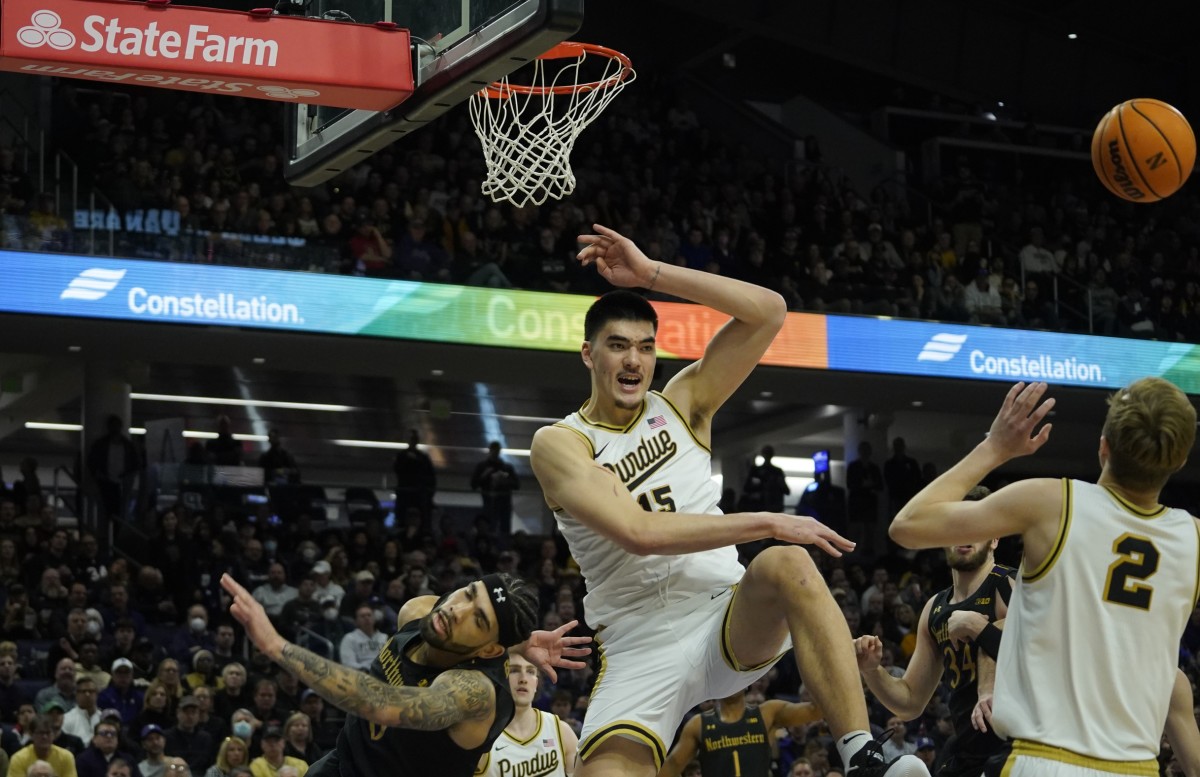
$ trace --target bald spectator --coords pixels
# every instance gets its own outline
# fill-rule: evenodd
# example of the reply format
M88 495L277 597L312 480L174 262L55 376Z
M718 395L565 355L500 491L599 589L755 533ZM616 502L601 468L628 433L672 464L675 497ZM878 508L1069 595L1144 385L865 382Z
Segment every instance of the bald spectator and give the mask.
M261 604L269 617L275 622L279 619L286 604L298 596L298 589L287 584L287 573L285 567L280 562L273 562L268 569L268 581L254 589L252 593L253 598Z
M57 701L65 712L75 707L76 666L74 661L69 658L61 658L55 666L54 675L54 684L42 689L35 697L35 708L40 711L51 701Z
M47 761L37 760L26 770L26 777L59 777L52 766Z

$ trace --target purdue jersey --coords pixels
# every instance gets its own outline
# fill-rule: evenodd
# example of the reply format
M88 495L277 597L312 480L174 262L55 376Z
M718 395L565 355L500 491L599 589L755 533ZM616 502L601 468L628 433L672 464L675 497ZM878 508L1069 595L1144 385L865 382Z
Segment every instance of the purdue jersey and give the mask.
M565 777L565 748L562 739L557 716L534 708L538 721L537 728L528 739L522 740L516 738L506 730L495 742L490 752L474 774L485 777Z
M973 727L970 717L978 698L977 674L978 646L969 642L960 642L956 648L949 637L949 621L954 612L967 611L981 613L991 620L996 620L997 599L1008 603L1012 597L1012 568L996 564L976 590L960 602L952 603L953 585L933 596L927 627L943 662L943 680L950 688L948 704L954 727L954 736L939 753L938 762L946 766L938 773L957 774L960 768L974 777L982 771L976 764L1005 748L1005 743L991 732L980 732Z
M1185 511L1163 507L1150 513L1129 503L1113 491L1099 485L1063 479L1063 511L1053 549L1035 570L1024 567L1008 610L998 664L993 719L997 732L1015 739L1063 749L1089 757L1115 761L1148 761L1157 757L1175 676L1180 638L1197 599L1200 540L1195 519Z
M632 422L622 427L593 423L578 411L557 424L580 435L587 443L594 461L615 473L632 496L649 514L645 520L665 520L656 513L671 512L719 514L720 488L711 480L711 452L697 438L671 402L660 393L650 391ZM583 525L559 506L552 504L557 522L586 581L588 593L583 601L587 623L594 629L613 622L618 613L629 613L666 605L737 583L744 573L734 546L684 555L637 556Z
M484 743L470 750L459 747L451 738L447 730L426 731L413 729L384 727L352 715L348 716L337 743L337 759L341 777L416 777L433 773L447 777L472 775L480 760L511 720L514 709L508 678L506 652L492 659L476 658L450 668L458 670L476 670L485 675L495 687L496 706L495 720ZM390 685L426 687L449 668L430 667L414 663L407 654L420 642L419 621L411 621L385 643L370 669L371 676Z
M771 750L765 724L757 706L747 705L740 719L729 723L722 720L716 708L701 714L700 744L698 757L702 777L768 777L771 773Z

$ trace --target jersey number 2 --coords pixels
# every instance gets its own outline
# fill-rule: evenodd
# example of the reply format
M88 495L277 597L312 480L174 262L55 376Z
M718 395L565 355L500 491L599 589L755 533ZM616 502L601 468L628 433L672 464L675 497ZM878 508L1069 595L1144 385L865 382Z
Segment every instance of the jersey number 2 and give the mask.
M1107 602L1148 610L1152 599L1153 587L1143 583L1157 572L1161 554L1150 539L1126 533L1119 537L1113 544L1113 552L1119 556L1108 568L1104 597Z

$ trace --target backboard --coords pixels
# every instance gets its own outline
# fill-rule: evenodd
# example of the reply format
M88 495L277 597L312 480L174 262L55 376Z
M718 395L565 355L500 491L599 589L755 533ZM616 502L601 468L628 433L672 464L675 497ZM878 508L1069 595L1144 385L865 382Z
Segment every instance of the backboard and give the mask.
M577 32L582 23L584 0L313 0L305 13L319 17L339 10L361 23L392 22L411 31L415 92L410 98L389 111L379 112L289 104L287 116L290 153L284 176L295 186L312 186L323 182L432 121L491 82L510 73Z

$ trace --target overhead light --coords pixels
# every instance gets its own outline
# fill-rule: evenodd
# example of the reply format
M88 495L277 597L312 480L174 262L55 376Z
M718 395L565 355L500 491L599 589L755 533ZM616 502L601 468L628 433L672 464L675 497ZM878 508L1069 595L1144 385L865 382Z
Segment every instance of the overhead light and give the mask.
M345 447L397 450L408 448L408 443L385 441L345 439L335 439L330 441L335 445ZM417 449L425 451L435 450L449 452L488 453L488 449L484 447L464 446L432 445L419 444ZM501 448L501 454L517 457L529 457L530 451L526 449Z
M1069 40L1076 40L1079 36L1075 33L1068 33L1068 35L1067 36Z
M82 346L76 345L68 346L68 351L72 353L77 353L82 351Z
M770 398L773 396L773 392L768 390L760 391L760 396L763 398Z
M266 361L265 357L254 357L252 361L257 365L263 365Z
M494 413L488 414L478 412L466 411L450 411L448 415L455 416L486 417L509 421L532 422L547 424L553 424L561 421L563 417L548 417L530 416L510 414L498 414ZM423 408L415 411L421 413L430 413L431 410Z
M333 404L295 402L246 399L141 393L134 392L129 395L132 400L174 402L249 407L262 407L297 410L306 410L332 412L349 412L358 409L353 406Z
M440 377L444 375L444 370L440 369L431 369L431 375L435 377Z
M81 432L83 428L81 424L58 423L29 421L25 423L25 428L38 430L61 431ZM214 432L209 432L186 430L182 433L184 438L197 439L216 439L218 434ZM268 438L264 435L240 434L231 435L236 441L267 442ZM128 430L131 435L146 435L146 428L132 427Z
M997 106L1001 108L1005 108L1005 102L1001 100L997 102Z
M923 401L919 400L915 400L911 402L911 405L918 408L923 406Z

